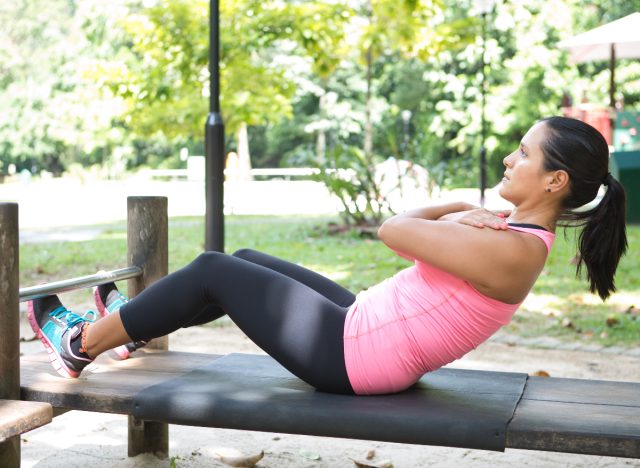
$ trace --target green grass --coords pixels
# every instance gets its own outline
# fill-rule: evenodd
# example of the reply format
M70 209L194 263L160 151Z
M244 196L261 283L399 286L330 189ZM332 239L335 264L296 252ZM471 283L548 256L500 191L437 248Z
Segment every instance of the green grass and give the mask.
M629 227L629 253L621 262L616 281L618 291L605 304L589 292L586 281L575 278L575 267L570 263L576 252L572 235L559 234L546 266L531 294L505 331L523 336L551 336L569 340L585 340L611 345L627 346L640 344L640 258L634 254L640 246L640 226ZM377 240L363 239L353 234L329 235L327 228L330 218L297 216L293 218L245 216L229 216L226 222L226 252L249 247L298 263L326 275L354 292L373 285L407 266L407 262L396 256ZM126 225L108 225L97 239L84 242L58 242L22 245L20 251L21 286L94 273L100 269L113 269L126 265ZM204 227L200 218L172 218L169 227L169 270L174 271L189 262L203 250ZM79 307L90 307L92 297L83 290L66 294L64 300Z
M602 302L598 296L590 293L586 279L576 277L576 269L572 262L576 252L575 230L559 231L552 251L544 269L529 297L506 330L522 336L551 336L569 340L591 341L605 345L640 346L640 258L636 253L640 247L640 226L629 226L627 231L629 244L628 253L622 258L615 279L617 290L606 302Z

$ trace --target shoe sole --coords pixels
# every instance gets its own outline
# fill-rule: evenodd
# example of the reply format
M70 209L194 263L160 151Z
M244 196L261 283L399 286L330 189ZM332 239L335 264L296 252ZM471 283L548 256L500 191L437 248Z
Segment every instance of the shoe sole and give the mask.
M35 317L35 313L32 301L29 301L27 307L28 320L32 329L36 335L44 345L51 363L54 369L60 375L67 378L77 378L80 374L80 372L74 371L68 368L53 345L42 331Z
M94 290L94 298L96 306L101 317L105 317L110 314L106 308L100 297L97 286ZM117 356L121 360L125 360L129 358L131 353L126 347L126 345L122 345L112 349L112 350Z

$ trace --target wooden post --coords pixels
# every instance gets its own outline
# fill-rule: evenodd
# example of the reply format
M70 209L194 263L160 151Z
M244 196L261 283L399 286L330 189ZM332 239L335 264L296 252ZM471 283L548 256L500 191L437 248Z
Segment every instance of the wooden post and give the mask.
M17 203L0 203L0 377L0 399L20 400L20 368L19 319L19 238L18 207ZM0 444L0 466L8 468L19 468L21 461L20 435L9 438Z
M128 223L127 228L128 250L128 265L141 267L143 271L142 277L128 279L128 291L129 297L134 297L157 280L167 275L168 271L168 228L167 197L128 197ZM132 457L142 453L152 453L159 457L164 458L168 457L168 424L138 420L129 415L129 428L128 455ZM168 336L154 339L147 348L168 350Z

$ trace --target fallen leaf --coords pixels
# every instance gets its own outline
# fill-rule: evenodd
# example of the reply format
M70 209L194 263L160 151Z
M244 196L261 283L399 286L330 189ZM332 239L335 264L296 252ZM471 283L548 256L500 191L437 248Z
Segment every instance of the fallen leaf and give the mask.
M620 322L620 321L617 317L611 316L606 319L606 324L608 327L612 327L619 324Z
M350 458L356 466L356 467L361 468L393 468L393 463L389 460L381 460L376 462L372 461L362 461Z
M264 456L264 451L262 451L258 454L247 456L225 456L218 454L220 461L225 464L231 466L235 467L239 467L250 468L255 466Z
M561 323L562 325L562 327L569 328L574 328L574 326L570 319L568 318L564 318Z
M541 370L539 370L531 374L532 376L543 377L547 378L551 376L550 375L547 371Z
M372 460L375 456L376 453L374 449L372 449L367 452L366 457L367 460Z
M618 307L617 306L616 310L621 313L634 315L638 314L638 310L636 309L634 305L626 306L627 305L622 305Z

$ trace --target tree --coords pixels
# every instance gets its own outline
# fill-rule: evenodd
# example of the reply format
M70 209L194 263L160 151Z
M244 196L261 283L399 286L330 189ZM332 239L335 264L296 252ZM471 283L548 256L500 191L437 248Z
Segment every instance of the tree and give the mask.
M105 163L109 158L110 148L122 142L123 134L112 129L112 121L121 111L118 100L99 88L99 76L91 77L84 72L93 68L100 48L110 54L109 40L91 40L91 25L107 21L106 13L114 15L121 3L113 3L107 7L97 0L84 0L78 3L61 0L18 0L4 4L0 12L0 20L4 26L0 32L0 101L3 111L0 116L0 171L6 171L10 164L36 171L43 169L59 174L71 164Z

